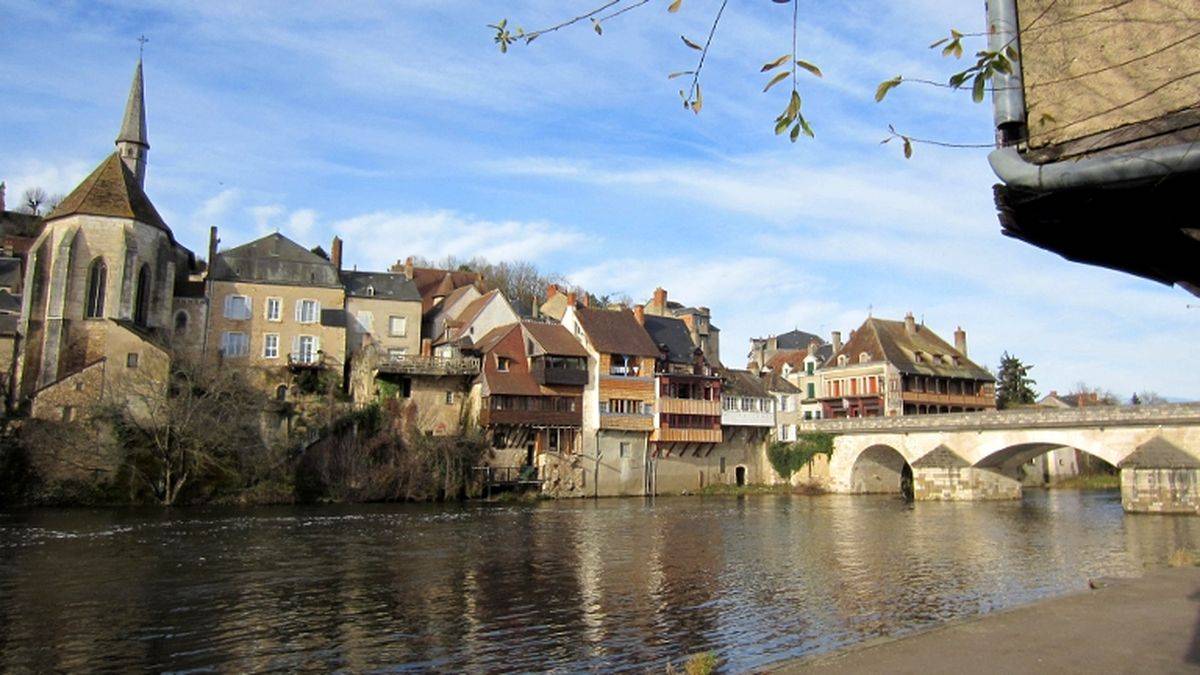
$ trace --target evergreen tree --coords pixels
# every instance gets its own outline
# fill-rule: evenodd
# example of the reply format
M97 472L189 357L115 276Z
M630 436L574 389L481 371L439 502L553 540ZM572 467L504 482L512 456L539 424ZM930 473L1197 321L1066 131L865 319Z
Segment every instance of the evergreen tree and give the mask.
M1024 364L1016 357L1005 352L1002 356L998 376L996 395L998 409L1004 409L1014 405L1029 404L1036 402L1037 395L1032 386L1037 383L1027 375L1033 366Z

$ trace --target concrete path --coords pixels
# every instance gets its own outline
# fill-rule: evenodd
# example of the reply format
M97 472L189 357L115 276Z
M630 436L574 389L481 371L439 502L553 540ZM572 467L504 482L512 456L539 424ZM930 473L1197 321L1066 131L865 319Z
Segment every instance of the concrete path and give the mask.
M951 624L911 636L871 642L849 651L783 664L778 672L831 673L1043 673L1066 672L1142 673L1200 672L1200 567L1151 570L1143 578L1104 580L1100 588Z

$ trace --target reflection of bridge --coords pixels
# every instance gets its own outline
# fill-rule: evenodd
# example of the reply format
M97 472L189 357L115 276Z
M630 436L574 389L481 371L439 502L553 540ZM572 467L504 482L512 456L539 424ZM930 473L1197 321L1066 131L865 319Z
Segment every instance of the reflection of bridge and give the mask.
M846 493L899 492L906 478L911 475L915 499L936 500L1010 499L1021 496L1021 465L1057 447L1072 447L1097 457L1121 469L1122 500L1127 511L1200 512L1200 403L1151 406L1110 406L1075 409L1034 408L973 413L822 420L804 423L804 430L836 434L830 469L832 490Z

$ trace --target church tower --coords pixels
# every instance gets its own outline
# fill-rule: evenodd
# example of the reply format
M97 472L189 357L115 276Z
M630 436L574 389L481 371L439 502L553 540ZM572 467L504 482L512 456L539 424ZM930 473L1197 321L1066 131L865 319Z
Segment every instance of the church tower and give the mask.
M147 138L142 59L138 59L120 131L115 142L119 156L133 175L140 187L144 188L147 158L149 147Z

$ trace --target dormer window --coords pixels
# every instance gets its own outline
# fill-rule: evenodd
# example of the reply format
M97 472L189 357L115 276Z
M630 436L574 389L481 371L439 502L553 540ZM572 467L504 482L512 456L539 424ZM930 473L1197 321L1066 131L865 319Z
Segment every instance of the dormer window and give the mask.
M373 286L368 286L365 290L366 295L369 296L375 296L375 290Z
M497 370L500 372L507 372L509 371L512 359L508 357L502 356L497 355Z
M923 363L924 361L921 351L914 351L914 363Z
M867 363L871 360L870 355L866 352L862 352L859 356L859 363Z
M838 366L844 366L848 364L848 358L845 354L837 356L837 362Z

